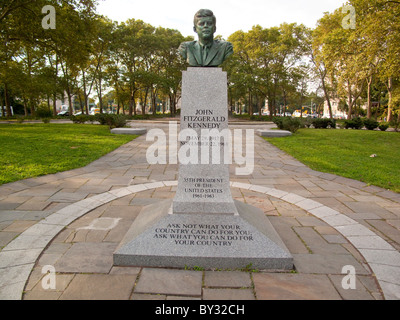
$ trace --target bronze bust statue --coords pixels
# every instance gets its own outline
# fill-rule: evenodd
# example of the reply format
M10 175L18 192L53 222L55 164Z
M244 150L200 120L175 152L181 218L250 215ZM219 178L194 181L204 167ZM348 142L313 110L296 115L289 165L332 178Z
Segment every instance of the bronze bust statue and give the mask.
M223 63L229 56L233 54L233 47L231 43L226 41L214 40L214 34L216 30L216 18L211 10L205 9L201 9L195 14L194 21L194 30L198 35L198 41L183 42L180 46L179 51L183 58L188 62L191 67L217 67Z

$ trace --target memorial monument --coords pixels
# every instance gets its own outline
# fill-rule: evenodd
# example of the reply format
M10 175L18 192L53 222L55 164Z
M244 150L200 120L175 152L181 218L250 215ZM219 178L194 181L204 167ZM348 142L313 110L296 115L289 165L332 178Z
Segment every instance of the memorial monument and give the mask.
M231 141L228 120L227 74L219 67L233 52L233 46L229 42L213 40L216 29L216 19L212 11L203 9L197 12L194 19L194 29L199 37L198 41L181 43L179 51L189 65L187 71L183 71L182 82L182 99L180 133L180 152L190 153L189 161L179 164L179 175L176 195L173 200L164 200L144 208L134 222L114 254L114 264L120 266L172 267L181 268L187 267L218 268L243 268L250 265L254 268L286 270L293 268L293 259L266 216L261 210L233 199L230 192L228 152L232 151L229 145Z

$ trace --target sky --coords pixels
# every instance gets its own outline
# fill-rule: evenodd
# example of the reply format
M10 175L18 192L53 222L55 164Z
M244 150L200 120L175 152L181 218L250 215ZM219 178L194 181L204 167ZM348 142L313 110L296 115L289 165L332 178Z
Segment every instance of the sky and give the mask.
M129 19L139 19L156 27L161 27L179 30L183 36L195 36L193 29L193 16L200 9L209 9L213 11L217 19L217 30L216 35L221 35L226 39L233 33L239 30L248 31L255 25L260 25L264 28L279 26L282 22L303 24L308 27L314 28L324 12L332 12L347 2L346 0L203 0L199 2L188 0L99 0L97 12L115 21L123 22Z

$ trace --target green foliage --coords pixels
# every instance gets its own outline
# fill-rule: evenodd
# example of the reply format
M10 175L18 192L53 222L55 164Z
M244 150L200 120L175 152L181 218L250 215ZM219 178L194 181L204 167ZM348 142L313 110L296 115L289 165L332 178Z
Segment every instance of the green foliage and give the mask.
M396 132L397 132L400 126L400 119L397 117L393 117L390 122L390 124L389 122L390 126L394 128Z
M53 116L51 111L50 111L46 108L39 108L36 112L36 116L39 118L51 118Z
M364 124L363 125L363 120L360 118L355 118L353 119L344 121L344 125L345 129L354 129L359 130L363 128Z
M277 125L280 130L285 130L295 133L302 127L303 127L302 121L298 118L284 117L277 117L273 119L273 122Z
M204 267L196 266L192 267L185 265L184 270L197 271L204 271L205 269Z
M313 123L313 121L314 119L309 118L311 117L305 117L307 118L302 118L303 127L310 128Z
M111 128L121 128L126 126L127 122L127 118L125 115L121 114L110 114L100 113L95 115L95 119L102 125L107 125Z
M380 124L378 128L380 129L378 130L385 131L389 128L389 124L385 122L384 122Z
M374 130L379 127L379 125L378 121L377 121L373 119L364 118L366 119L363 119L363 123L366 129L370 130Z
M335 174L364 182L397 192L400 192L400 175L397 174L400 155L400 134L393 132L388 132L361 130L333 130L301 129L297 134L289 137L279 138L265 138L271 143L288 153L314 170ZM370 158L371 153L379 155L374 158Z
M316 118L312 120L312 125L313 125L315 129L323 129L332 128L336 128L336 122L334 119L322 118Z
M284 118L280 117L275 117L274 119L273 117L273 122L277 125L278 129L282 130L284 129L283 126L283 122Z
M70 118L74 123L79 124L83 124L87 122L92 121L92 123L95 119L95 117L90 115L80 114L82 115L71 116Z
M259 121L263 122L270 121L270 117L269 116L257 115L250 115L249 118L251 121Z

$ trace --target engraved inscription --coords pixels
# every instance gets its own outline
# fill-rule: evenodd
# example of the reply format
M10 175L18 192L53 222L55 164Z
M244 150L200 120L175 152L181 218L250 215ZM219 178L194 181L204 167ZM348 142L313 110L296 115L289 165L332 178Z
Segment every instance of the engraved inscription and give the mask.
M154 238L159 239L168 239L173 240L176 245L189 245L212 246L231 246L238 241L254 241L252 233L250 231L241 229L240 225L232 224L169 224L165 227L163 227L154 229Z

